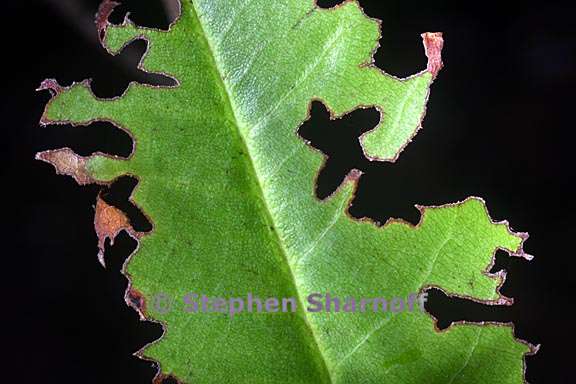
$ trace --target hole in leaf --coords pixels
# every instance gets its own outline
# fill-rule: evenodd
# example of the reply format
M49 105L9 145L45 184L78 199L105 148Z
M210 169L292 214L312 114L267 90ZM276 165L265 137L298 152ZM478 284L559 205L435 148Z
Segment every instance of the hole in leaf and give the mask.
M350 214L356 218L369 217L382 224L390 218L400 218L415 224L420 220L420 213L413 205L427 203L429 199L424 201L420 198L433 196L435 191L444 191L435 180L429 180L424 172L428 164L421 159L412 157L412 161L403 160L407 154L403 152L399 160L394 163L369 161L364 155L359 139L362 134L374 128L380 122L380 113L374 108L356 110L346 115L342 119L330 120L330 113L320 101L315 101L311 104L310 117L300 128L298 133L308 144L324 153L327 159L319 172L316 182L316 196L320 199L324 199L333 193L352 169L358 169L364 173L360 179L353 204L349 209Z
M132 151L133 145L133 141L128 133L109 122L98 121L85 126L72 126L71 124L61 125L51 125L47 127L51 132L45 135L44 141L47 148L57 148L70 147L77 154L83 156L88 156L98 152L118 156L125 158L129 157Z
M495 260L493 267L490 269L490 273L495 273L501 270L509 270L515 267L514 261L520 260L517 258L509 257L508 253L502 250L498 250L496 253Z
M109 19L112 24L121 24L124 20L126 14L129 13L129 18L136 24L140 26L164 30L168 30L171 23L175 21L179 15L179 5L178 0L150 0L146 1L138 0L122 0L120 5L115 8Z
M119 209L125 213L134 229L139 232L147 232L152 231L153 227L149 220L137 206L132 203L129 199L138 182L136 178L129 176L121 176L113 182L111 186L104 191L101 196L105 202Z
M316 3L318 7L326 9L332 8L339 4L343 3L343 0L317 0Z
M177 85L176 81L168 76L156 73L150 73L138 68L140 62L147 49L147 40L139 39L128 44L117 56L111 56L112 65L101 66L94 68L95 72L91 86L95 95L102 98L107 98L116 97L122 95L132 81L153 86L172 87Z
M484 322L510 322L514 317L512 313L513 307L502 305L488 305L467 299L454 297L449 297L440 290L435 288L428 289L428 300L425 306L426 310L437 319L437 327L441 330L448 328L454 322L464 321L477 323Z
M380 113L374 108L356 110L344 116L340 119L330 120L330 114L326 107L320 102L314 101L311 106L310 119L301 126L298 133L301 137L308 141L311 146L322 151L328 157L318 175L316 189L316 194L319 199L324 199L333 193L352 169L365 170L369 165L369 161L364 157L358 138L361 134L375 127L380 119Z

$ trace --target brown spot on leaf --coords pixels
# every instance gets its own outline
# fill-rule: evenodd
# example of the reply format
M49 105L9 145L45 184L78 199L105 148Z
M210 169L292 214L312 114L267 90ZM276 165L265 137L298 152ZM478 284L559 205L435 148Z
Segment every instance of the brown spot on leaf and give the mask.
M141 292L130 286L125 293L125 302L137 312L141 320L146 320L146 302L144 296Z
M443 65L441 53L442 53L443 45L444 41L443 40L442 33L438 32L432 33L433 32L422 33L423 42L425 49L425 53L428 59L427 69L432 75L435 79L438 73L442 69Z
M126 215L121 210L106 203L102 198L98 197L97 199L94 223L96 232L98 237L98 242L99 252L98 257L101 264L105 266L103 257L104 253L106 239L110 239L112 245L116 236L123 230L125 230L134 237L138 237L136 233L133 229Z
M43 151L36 154L36 159L46 162L54 166L58 174L67 175L73 177L79 185L84 185L96 182L88 174L86 170L86 158L78 155L68 148L63 148L63 149Z

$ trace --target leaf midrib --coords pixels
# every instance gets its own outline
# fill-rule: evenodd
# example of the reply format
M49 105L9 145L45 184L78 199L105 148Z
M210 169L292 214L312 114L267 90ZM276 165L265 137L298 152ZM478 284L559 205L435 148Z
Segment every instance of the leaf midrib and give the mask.
M282 254L283 259L287 266L290 273L291 280L298 299L298 305L305 323L310 333L315 349L320 357L323 366L320 367L327 382L332 383L334 382L326 360L322 352L316 332L309 320L304 310L302 296L297 285L295 274L288 258L288 253L278 234L278 230L265 197L263 188L258 177L255 165L250 154L250 150L243 135L241 130L237 112L228 86L224 79L221 68L218 62L214 47L203 25L202 20L197 10L193 0L189 0L192 5L190 9L193 19L195 19L201 31L201 35L204 40L216 73L216 78L220 81L221 85L224 90L224 100L233 117L235 127L234 134L238 135L239 140L243 148L247 155L245 161L247 172L253 183L256 195L261 201L263 205L263 212L264 217L274 229L270 234L272 238L277 244Z

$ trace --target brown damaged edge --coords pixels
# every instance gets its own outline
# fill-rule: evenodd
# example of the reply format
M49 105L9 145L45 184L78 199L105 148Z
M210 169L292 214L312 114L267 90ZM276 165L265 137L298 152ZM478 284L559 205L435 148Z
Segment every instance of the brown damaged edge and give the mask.
M132 308L138 313L139 317L142 321L146 320L147 311L147 307L144 295L139 291L132 287L130 282L129 288L125 292L124 298L127 305Z
M132 287L132 279L126 270L126 266L137 251L140 243L139 239L150 232L137 232L131 227L125 214L120 210L109 205L98 197L94 222L99 241L99 251L98 258L100 263L105 266L103 255L106 237L112 241L123 229L137 241L137 248L128 256L120 272L128 279L128 286L125 292L124 297L126 304L137 312L141 321L149 321L161 324L163 334L158 340L147 344L134 354L138 358L155 363L158 370L153 383L160 383L169 378L181 383L183 383L172 375L162 374L162 369L159 362L144 356L143 352L148 346L157 342L163 338L166 331L166 324L147 317L147 308L144 294ZM96 180L90 176L85 166L92 156L84 157L76 154L69 148L62 149L45 151L36 154L36 159L46 162L54 166L58 174L68 175L74 178L80 185L91 184L109 185L110 183ZM69 121L53 121L48 118L46 112L54 98L69 88L60 86L55 79L45 79L36 91L48 90L52 97L48 103L40 120L42 126L53 124L87 125L95 120L80 124ZM104 0L101 4L95 19L96 26L101 44L108 50L103 41L105 37L107 27L110 25L108 18L119 3L109 0ZM136 141L131 132L113 121L98 118L99 121L107 121L128 133L133 141L133 147L129 158L134 154ZM86 80L80 83L87 87L94 97L100 99L93 94L90 86L91 80ZM137 68L144 70L142 63L149 49L149 44L142 58ZM123 26L128 25L129 21L126 14ZM127 90L121 96L106 100L114 100L123 97ZM170 25L169 31L176 22L176 18ZM154 222L143 212L151 223ZM105 154L99 154L108 157L112 157ZM156 89L161 87L149 86ZM129 200L136 205L130 197ZM180 0L177 4L180 8ZM179 81L175 79L177 86Z
M427 71L432 74L433 79L435 79L438 73L443 67L442 57L441 55L444 43L442 33L438 32L428 32L421 34L423 42L425 49L425 53L428 59L427 67Z
M105 244L106 239L110 239L110 244L113 244L116 237L123 229L131 236L136 239L140 238L142 234L134 230L125 214L119 209L108 204L98 195L95 211L94 225L98 238L98 245L99 249L98 258L101 264L105 266L104 258Z
M110 16L114 10L120 3L114 1L106 0L101 3L101 4L98 10L95 21L98 32L98 35L101 43L103 42L105 35L106 29L108 24L108 20Z
M87 158L78 155L69 148L61 148L63 149L49 150L37 153L35 157L37 159L53 165L57 174L70 176L74 178L78 184L83 185L91 184L97 182L91 177L90 177L86 169Z
M443 67L442 52L444 44L443 35L441 32L427 32L421 34L427 60L427 67L425 71L430 73L434 82L438 74ZM396 152L393 158L387 159L369 155L364 146L364 138L374 130L381 126L382 122L385 117L385 113L381 111L379 107L375 106L380 112L381 116L380 122L372 129L365 132L358 138L364 155L370 161L396 162L401 154L412 141L421 129L427 110L426 108L430 94L431 83L428 87L423 110L417 127L412 133L408 139ZM385 74L390 76L378 68L374 63L374 55L380 44L378 43L377 47L372 53L372 62L364 65L377 68ZM410 79L423 73L422 72L411 76L404 79L400 79L394 76L393 77L401 81ZM371 107L362 105L358 107ZM378 23L379 27L382 24Z
M102 198L98 196L96 205L94 222L95 228L98 238L98 248L99 246L98 260L105 267L104 256L105 242L109 238L112 245L115 238L123 229L136 240L142 237L143 233L136 232L131 225L127 216L121 210L106 203ZM89 174L86 168L86 165L89 158L78 155L69 148L62 148L64 149L51 150L40 152L36 154L36 159L46 162L54 166L56 170L57 174L72 176L78 184L83 185L98 183Z
M36 91L49 90L52 95L53 96L54 96L62 92L63 88L63 87L59 85L57 81L53 79L45 79L40 85L36 90Z
M126 260L121 271L126 277L128 281L128 286L125 292L124 297L126 304L137 312L141 321L148 321L160 324L162 328L162 335L156 340L143 346L140 350L133 354L143 360L153 362L157 367L157 371L152 383L155 384L162 384L166 379L171 379L179 384L184 383L173 375L162 373L162 368L159 362L144 355L144 350L153 344L158 342L163 339L166 332L167 327L165 323L148 317L146 300L143 294L132 286L132 279L126 268L130 260L137 253L138 249L137 247ZM96 24L101 44L110 54L114 55L115 53L109 50L104 41L107 29L110 24L108 20L118 3L110 0L104 0L102 3L96 16ZM146 51L142 56L137 68L150 73L144 68L142 64L150 48L149 40L145 37L139 36L125 43L124 47L133 41L139 38L147 41L147 46ZM132 229L127 232L137 240L148 233L136 232ZM130 25L135 25L129 19L127 13L120 27L126 27ZM179 80L166 73L160 72L159 73L175 80L176 86L180 85ZM177 16L170 24L168 30L169 32L179 19ZM181 14L181 1L177 0L178 14ZM135 145L136 141L132 134L129 130L124 130L130 135ZM99 258L104 249L102 247L98 257L102 264L104 259ZM151 223L153 223L152 219L142 211ZM158 29L152 28L148 30L161 31ZM133 148L131 155L135 152L135 148ZM161 87L149 86L153 88L159 88ZM119 98L123 97L127 90ZM111 123L117 125L116 121ZM131 199L128 200L135 204Z

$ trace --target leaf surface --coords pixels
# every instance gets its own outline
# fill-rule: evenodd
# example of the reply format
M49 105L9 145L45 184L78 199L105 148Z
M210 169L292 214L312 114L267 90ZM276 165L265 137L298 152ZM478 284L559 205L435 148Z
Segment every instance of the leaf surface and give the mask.
M329 293L342 297L406 297L435 285L447 293L491 304L509 304L498 291L505 274L488 274L497 248L521 257L525 234L511 232L507 223L493 223L482 200L474 198L456 204L437 207L421 207L422 217L418 226L391 220L382 227L347 216L358 174L352 174L335 194L321 202L314 195L314 181L324 159L297 135L298 127L306 120L311 100L322 100L336 119L358 108L374 107L381 111L381 123L361 138L366 157L393 162L419 129L431 83L440 68L441 37L437 34L424 34L429 68L406 79L393 78L371 64L380 36L379 23L365 16L357 2L349 1L331 9L320 9L313 1L213 0L182 0L180 17L167 32L143 28L128 21L117 27L105 22L113 4L106 2L98 19L106 47L114 54L135 38L147 39L149 46L141 67L147 71L166 74L179 81L176 87L157 88L133 83L120 99L98 99L91 93L88 81L64 88L49 80L42 85L54 92L42 119L43 124L68 123L85 125L104 119L131 133L136 146L128 160L99 154L83 158L67 150L41 152L38 156L81 183L109 183L121 175L132 174L140 180L132 199L153 222L154 231L141 235L126 227L126 217L99 202L108 216L97 215L96 222L106 224L100 244L123 228L139 239L139 248L124 268L132 283L127 296L142 296L141 316L161 322L166 330L162 338L139 353L160 363L162 373L190 383L523 383L523 357L532 347L515 339L511 325L457 324L442 332L435 329L434 318L421 311L347 313L306 311L308 294ZM214 297L298 298L298 307L295 313L188 313L184 297L191 292ZM168 312L153 305L159 293L172 300Z

